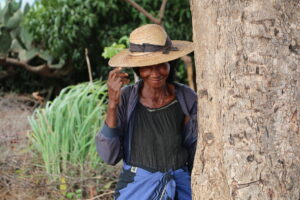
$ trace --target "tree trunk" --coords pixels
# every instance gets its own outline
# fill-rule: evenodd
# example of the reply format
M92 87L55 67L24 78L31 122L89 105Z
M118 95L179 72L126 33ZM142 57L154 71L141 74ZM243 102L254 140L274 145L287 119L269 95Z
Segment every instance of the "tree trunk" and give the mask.
M191 7L193 19L193 27L197 81L199 138L192 177L193 199L214 200L300 200L300 135L299 130L300 120L300 0L191 0Z

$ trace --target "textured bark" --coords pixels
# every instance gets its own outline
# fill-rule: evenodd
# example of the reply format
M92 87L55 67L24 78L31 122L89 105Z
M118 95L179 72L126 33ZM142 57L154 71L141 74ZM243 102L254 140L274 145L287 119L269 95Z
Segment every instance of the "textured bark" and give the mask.
M194 40L196 46L195 53L198 101L199 138L192 177L193 199L218 200L300 200L300 135L299 131L300 119L300 0L191 0Z

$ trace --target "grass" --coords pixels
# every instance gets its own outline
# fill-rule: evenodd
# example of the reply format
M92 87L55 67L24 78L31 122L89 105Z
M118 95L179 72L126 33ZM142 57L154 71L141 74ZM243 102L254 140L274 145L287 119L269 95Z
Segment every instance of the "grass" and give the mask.
M107 93L106 85L101 81L97 81L93 83L84 83L77 85L68 87L63 89L57 98L53 101L46 104L45 108L40 108L35 110L29 121L33 132L30 136L30 140L32 147L41 157L43 161L42 165L49 175L49 179L53 181L61 181L60 187L61 191L67 190L67 182L73 177L79 174L84 180L84 175L87 170L95 170L106 171L105 166L96 152L95 141L95 137L103 123L106 109Z

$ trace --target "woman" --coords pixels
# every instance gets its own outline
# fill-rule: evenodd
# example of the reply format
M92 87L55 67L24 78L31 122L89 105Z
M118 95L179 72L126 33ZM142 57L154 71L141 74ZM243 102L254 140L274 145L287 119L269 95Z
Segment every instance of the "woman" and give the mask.
M119 53L108 62L110 66L120 67L109 72L108 84L109 102L105 124L96 137L97 151L105 162L114 165L123 159L123 169L116 188L115 199L130 200L168 199L178 199L182 200L191 199L190 174L192 168L196 145L197 135L197 124L196 120L197 110L197 101L196 94L186 86L172 81L175 71L168 62L179 58L193 51L193 43L185 41L171 41L161 26L150 24L135 29L130 35L130 48ZM136 84L125 87L121 87L129 82L127 74L122 72L121 67L133 66L140 79Z

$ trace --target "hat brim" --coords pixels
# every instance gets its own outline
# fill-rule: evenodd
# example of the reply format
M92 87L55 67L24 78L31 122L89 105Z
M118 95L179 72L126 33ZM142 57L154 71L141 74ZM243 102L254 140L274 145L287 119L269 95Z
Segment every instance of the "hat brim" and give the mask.
M181 57L190 53L194 50L194 46L193 43L188 41L172 40L172 42L173 46L178 48L178 50L176 51L171 51L170 50L168 54L164 54L161 52L154 52L148 53L141 55L131 55L128 49L123 50L114 56L109 60L109 66L114 67L140 67L153 65L170 61Z

